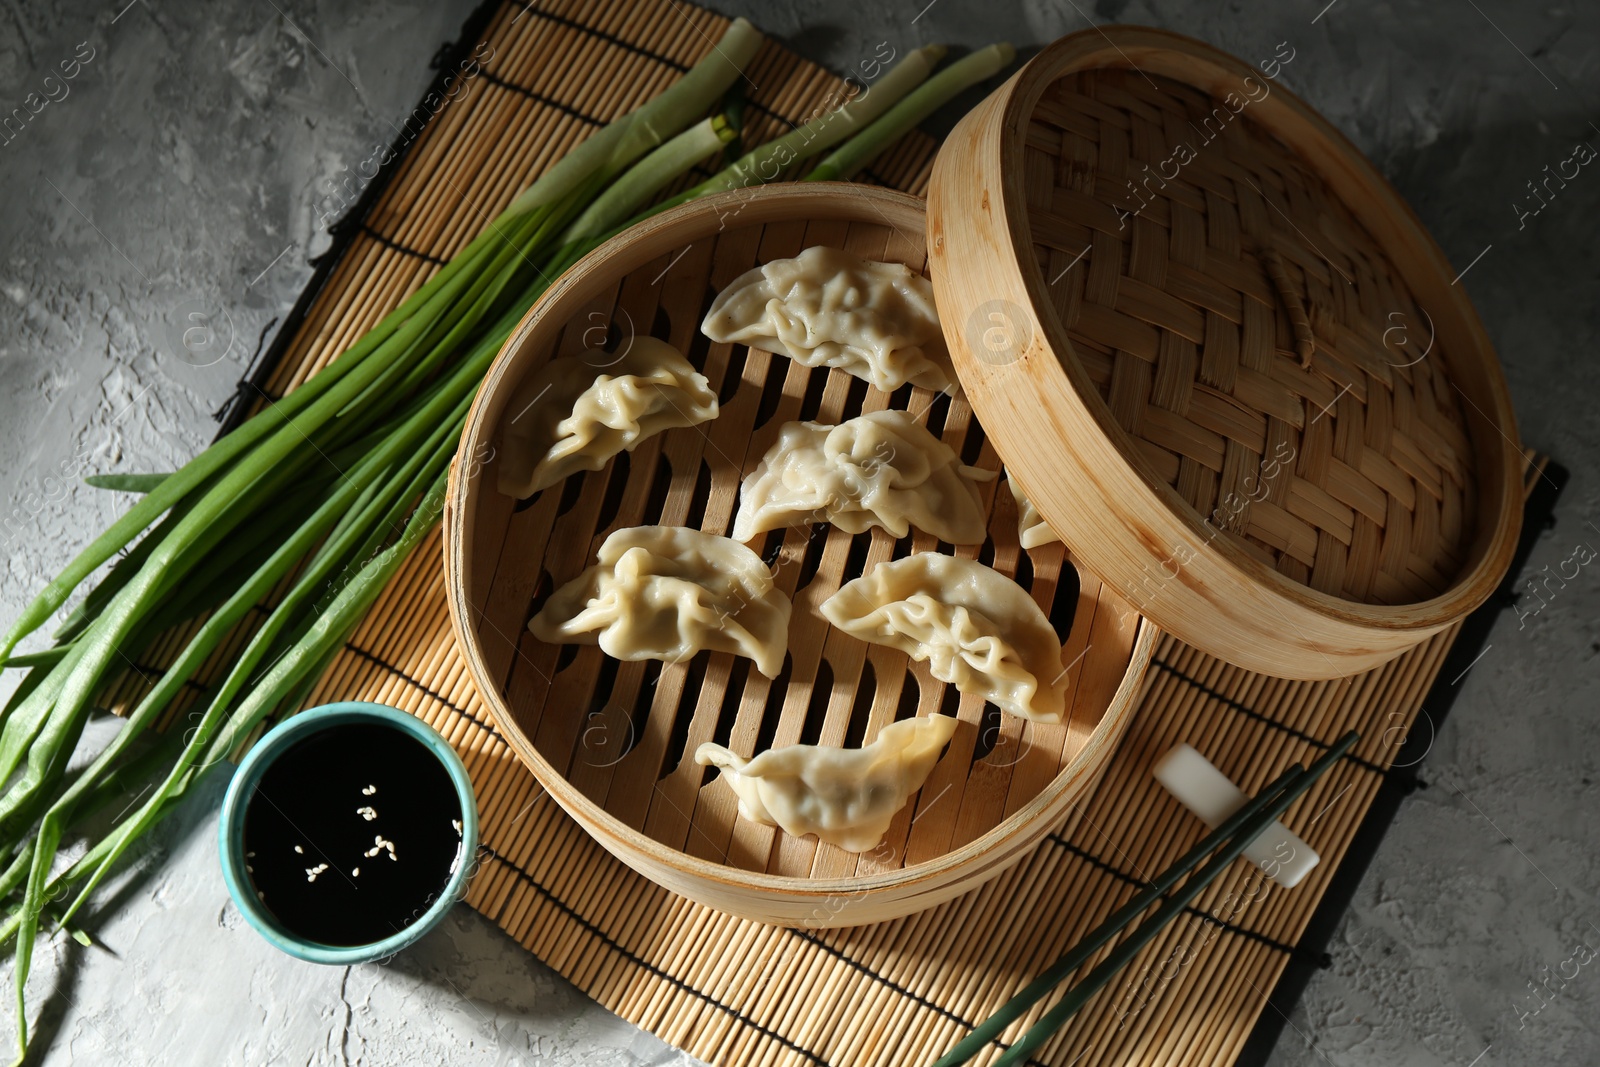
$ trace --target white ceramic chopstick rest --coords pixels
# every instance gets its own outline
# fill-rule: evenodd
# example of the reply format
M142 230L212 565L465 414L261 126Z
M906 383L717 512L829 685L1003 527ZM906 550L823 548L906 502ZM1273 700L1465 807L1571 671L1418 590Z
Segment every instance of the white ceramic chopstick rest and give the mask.
M1229 779L1193 747L1185 743L1174 747L1157 762L1152 773L1159 783L1210 828L1218 826L1248 802L1249 798ZM1319 855L1305 842L1278 822L1274 822L1250 843L1243 854L1284 888L1293 888L1320 860Z

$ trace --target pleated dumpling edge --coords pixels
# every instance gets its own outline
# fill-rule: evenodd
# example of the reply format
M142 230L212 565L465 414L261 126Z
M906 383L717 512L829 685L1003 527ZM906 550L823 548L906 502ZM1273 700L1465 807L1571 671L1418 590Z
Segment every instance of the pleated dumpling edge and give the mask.
M606 538L597 555L597 563L556 590L527 624L533 636L548 643L597 643L606 654L618 660L683 662L702 650L723 651L748 658L770 679L781 672L786 655L791 603L758 555L735 540L683 527L647 526L618 529Z
M976 561L929 552L888 561L845 585L819 607L824 618L844 632L867 642L900 649L913 659L928 662L931 675L965 693L975 694L1016 716L1045 723L1061 723L1066 711L1065 675L1061 662L1062 644L1044 611L1018 583Z
M868 381L887 393L908 384L955 393L959 389L938 317L930 282L904 265L867 260L840 249L812 245L796 257L774 260L745 272L718 293L702 322L701 331L714 341L741 343L789 357L804 366L836 368Z
M702 424L719 416L718 397L704 376L674 347L651 336L636 336L617 355L598 350L551 360L531 375L513 394L500 435L499 491L522 500L581 471L598 471L617 455L666 430Z

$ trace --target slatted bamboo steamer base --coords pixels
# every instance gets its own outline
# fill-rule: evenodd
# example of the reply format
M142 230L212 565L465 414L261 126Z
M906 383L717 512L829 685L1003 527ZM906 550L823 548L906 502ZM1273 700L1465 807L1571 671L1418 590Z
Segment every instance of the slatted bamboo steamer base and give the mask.
M750 267L821 243L924 270L924 214L921 200L876 188L818 183L777 186L709 198L659 215L598 249L555 283L514 334L488 375L468 419L445 515L447 585L452 622L473 679L507 740L555 799L606 848L647 877L689 898L744 917L785 925L856 925L907 915L971 889L1017 862L1063 819L1073 798L1089 786L1127 725L1157 633L1120 595L1073 567L1061 543L1024 552L1018 545L1015 505L997 480L984 485L990 537L986 545L952 548L919 531L900 541L879 528L856 536L825 525L775 531L753 541L794 603L786 668L773 682L729 653L705 653L679 664L617 662L593 646L551 646L527 633L526 622L548 594L592 563L601 541L616 528L655 523L729 532L741 480L791 419L840 420L887 407L907 409L971 464L998 471L1002 461L963 399L909 386L891 396L841 371L813 370L759 350L707 341L698 326L714 294ZM979 559L1023 584L1064 634L1070 714L1059 727L1025 723L939 682L903 654L834 632L816 609L839 586L875 564L918 551L943 551ZM550 359L634 336L650 333L682 350L720 393L721 415L702 427L670 430L605 466L516 504L495 489L500 427L519 383ZM879 849L859 855L741 818L731 788L692 759L698 744L715 739L746 755L788 743L859 746L896 718L942 713L958 716L959 728L919 794L899 813Z
M1493 350L1451 266L1403 201L1351 144L1280 83L1207 45L1155 29L1110 27L1058 40L961 121L937 157L928 195L933 281L955 360L974 407L1043 517L1072 545L1080 564L1126 594L1149 619L1206 652L1253 671L1293 678L1324 678L1372 668L1461 618L1493 591L1510 563L1519 522L1521 457L1508 392Z

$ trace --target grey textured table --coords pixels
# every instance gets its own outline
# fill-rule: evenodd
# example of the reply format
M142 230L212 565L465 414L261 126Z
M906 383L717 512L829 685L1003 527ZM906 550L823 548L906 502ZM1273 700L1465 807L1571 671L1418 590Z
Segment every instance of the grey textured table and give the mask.
M82 472L171 469L206 443L263 330L289 307L328 240L320 216L332 178L366 158L422 93L435 47L454 36L472 3L233 0L184 7L157 0L9 0L0 7L0 116L24 108L0 143L0 539L0 620L11 620L29 595L118 510L120 500L73 484ZM1579 139L1600 147L1600 9L1493 0L1131 3L1126 0L996 3L718 0L811 57L842 70L881 42L973 45L1004 37L1026 48L1106 20L1170 26L1248 58L1270 56L1281 40L1296 49L1284 80L1348 133L1409 198L1459 269L1506 364L1524 439L1565 461L1575 475L1530 566L1555 572L1580 543L1600 547L1600 364L1597 360L1600 168L1586 167L1535 214L1528 183L1569 157ZM1600 1059L1600 966L1567 973L1579 941L1600 949L1600 809L1594 716L1600 684L1600 567L1587 566L1502 618L1426 759L1423 789L1406 802L1331 944L1333 967L1317 974L1272 1060L1282 1065L1593 1063ZM277 955L247 929L227 900L214 856L216 785L160 831L110 891L97 949L44 947L30 982L42 1062L96 1064L661 1064L684 1057L603 1011L467 909L387 967L319 968ZM194 307L224 308L210 353L198 358L180 336Z

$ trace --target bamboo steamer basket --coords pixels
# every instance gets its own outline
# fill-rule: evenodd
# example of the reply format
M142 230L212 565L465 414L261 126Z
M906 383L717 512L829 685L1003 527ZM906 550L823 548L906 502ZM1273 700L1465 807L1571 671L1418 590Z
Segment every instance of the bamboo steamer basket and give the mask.
M1081 564L1127 595L1144 615L1201 650L1249 670L1290 678L1328 678L1373 668L1458 620L1488 597L1508 569L1520 525L1521 456L1508 390L1491 343L1446 258L1401 198L1346 139L1286 89L1239 60L1183 36L1146 28L1110 27L1057 40L962 120L936 158L929 199L932 278L958 370L976 411L1043 518L1069 543Z
M1285 677L1334 677L1378 664L1463 616L1499 582L1514 545L1518 451L1505 385L1480 324L1421 225L1351 146L1280 85L1246 111L1136 215L1124 185L1131 166L1165 158L1184 114L1202 115L1253 70L1217 51L1168 33L1110 28L1053 44L962 121L939 154L928 202L861 185L787 184L720 195L666 211L606 243L555 282L514 333L489 373L467 420L445 512L446 587L453 625L472 678L506 740L560 805L599 843L642 874L695 901L765 923L844 927L904 916L976 887L1014 864L1062 822L1124 734L1160 629L1236 664ZM548 593L581 572L613 529L657 522L728 533L741 480L791 419L834 422L886 406L910 410L971 463L1015 477L1063 542L1022 550L1010 493L988 482L989 541L979 549L823 527L773 532L754 541L794 604L785 672L773 682L724 652L676 664L617 663L592 646L546 646L525 629ZM885 560L918 551L954 551L1017 578L1064 633L1071 713L1060 727L1022 723L939 682L900 653L833 633L815 609L839 586ZM908 387L891 396L839 371L808 370L759 350L709 343L697 328L713 296L747 268L822 243L929 272L964 393L955 399ZM517 385L550 358L621 345L643 333L671 342L706 374L723 405L716 421L662 434L596 471L517 503L495 491L500 428ZM960 720L948 750L875 851L858 855L740 818L732 789L692 759L698 744L715 739L744 754L798 742L859 746L896 718L944 712ZM1391 307L1410 323L1430 318L1435 336L1389 334Z
M855 536L828 526L775 531L753 541L794 603L785 671L774 682L727 653L704 653L683 664L618 663L591 646L546 646L526 631L526 621L548 593L592 563L600 542L616 528L657 522L728 533L742 476L795 418L832 422L891 406L911 411L968 461L995 471L1002 465L964 400L909 386L891 396L841 371L811 370L756 349L708 343L698 326L717 291L754 265L821 243L924 270L924 204L905 194L850 184L793 183L706 198L660 214L607 243L558 279L516 331L488 374L467 421L445 513L448 600L455 630L474 680L504 737L556 800L605 847L647 877L698 902L769 923L822 927L863 924L911 914L977 886L1018 861L1064 818L1073 799L1092 782L1127 725L1157 633L1122 596L1072 566L1063 544L1021 551L1012 496L994 480L982 487L990 518L990 543L953 549L920 532L899 541L879 527ZM1065 638L1069 717L1059 726L1023 723L930 677L926 665L831 630L816 608L846 581L889 558L939 549L982 560L1028 587ZM688 354L720 393L720 415L702 427L668 431L597 471L517 505L495 489L498 432L518 383L553 356L582 353L612 333L619 346L635 333L652 333ZM959 717L958 730L918 796L899 813L879 849L859 855L742 819L730 787L692 759L698 744L715 738L744 753L801 741L856 747L896 718L942 712Z

